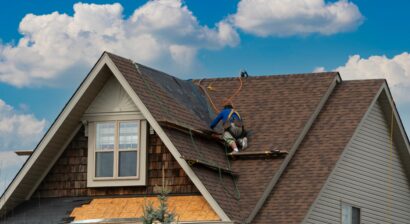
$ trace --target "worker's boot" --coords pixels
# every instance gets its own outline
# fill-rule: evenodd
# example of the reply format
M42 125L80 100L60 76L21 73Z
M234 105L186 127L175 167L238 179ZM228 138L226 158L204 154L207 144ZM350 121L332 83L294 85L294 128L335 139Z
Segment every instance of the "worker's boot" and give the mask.
M248 144L247 143L247 138L245 137L243 138L238 140L239 143L241 147L241 150L245 150L243 149L247 148Z

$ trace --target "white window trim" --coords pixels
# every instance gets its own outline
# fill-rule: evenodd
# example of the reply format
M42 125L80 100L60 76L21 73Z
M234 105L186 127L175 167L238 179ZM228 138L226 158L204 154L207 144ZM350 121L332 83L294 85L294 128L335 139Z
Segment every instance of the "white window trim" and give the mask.
M353 214L353 208L355 208L359 209L360 213L359 219L359 223L362 223L362 207L356 205L352 203L349 203L344 201L340 201L341 203L340 202L341 208L340 206L341 223L344 224L343 221L343 209L344 207L348 207L349 208L350 216L350 218Z
M143 116L133 115L111 115L109 116L87 116L88 134L88 143L87 176L87 187L108 187L131 186L146 186L146 165L147 143L147 122ZM140 126L139 141L139 148L137 151L137 176L133 177L117 177L116 173L118 169L118 157L117 153L114 153L114 177L95 177L95 153L96 125L97 122L107 122L112 121L117 122L116 129L117 129L118 123L124 121L140 121L139 126Z

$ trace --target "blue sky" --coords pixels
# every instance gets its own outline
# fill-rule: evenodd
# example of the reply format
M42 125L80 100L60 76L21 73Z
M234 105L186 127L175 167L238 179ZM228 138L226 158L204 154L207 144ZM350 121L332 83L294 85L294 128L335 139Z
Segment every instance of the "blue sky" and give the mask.
M0 152L8 152L13 149L32 149L67 101L104 49L130 57L135 60L184 78L192 78L218 76L236 76L242 67L252 75L260 75L310 72L314 70L340 70L344 79L387 78L391 87L407 130L410 130L410 101L407 96L410 92L410 41L410 2L404 0L391 2L378 0L368 1L363 0L337 1L310 0L309 7L305 8L296 0L282 7L281 12L275 10L280 7L277 0L267 1L273 6L271 11L266 9L264 0L186 0L181 3L177 0L171 0L176 4L163 8L160 1L150 2L140 0L126 1L84 1L73 8L77 1L16 0L4 2L0 10L0 121L12 121L9 130L2 130L0 124ZM151 51L151 39L144 38L145 31L162 47ZM119 23L112 27L109 20L104 20L106 12L113 14L112 20ZM23 119L31 124L25 132L19 131ZM80 39L68 37L70 28L76 31ZM157 24L166 23L165 27L151 27L150 20ZM109 49L102 48L95 40L102 41ZM129 51L121 43L137 47ZM331 10L333 6L341 10L340 15ZM71 25L67 25L71 18L77 19ZM105 9L101 10L101 4L110 4ZM132 32L137 36L142 38L133 40ZM164 19L152 12L161 12ZM255 26L256 19L264 22ZM111 30L117 26L124 30ZM122 32L129 32L126 37L122 36ZM306 12L311 13L312 17L308 18ZM181 18L173 20L180 13ZM28 42L19 44L23 39ZM274 16L281 13L281 18ZM28 139L22 142L19 138ZM9 166L15 170L17 166Z

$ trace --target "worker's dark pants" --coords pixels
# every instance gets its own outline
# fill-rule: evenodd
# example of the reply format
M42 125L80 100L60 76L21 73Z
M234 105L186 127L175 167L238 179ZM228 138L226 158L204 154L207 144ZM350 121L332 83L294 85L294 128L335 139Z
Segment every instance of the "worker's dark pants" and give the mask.
M242 137L243 131L242 127L238 127L233 123L231 123L231 126L227 129L224 132L222 137L225 142L229 145L230 145L234 142Z

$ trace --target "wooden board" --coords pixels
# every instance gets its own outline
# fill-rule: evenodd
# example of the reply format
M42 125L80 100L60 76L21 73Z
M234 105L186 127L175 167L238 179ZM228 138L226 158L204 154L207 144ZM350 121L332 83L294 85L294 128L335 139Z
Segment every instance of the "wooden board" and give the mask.
M182 158L191 166L200 166L213 170L217 172L220 172L232 175L232 176L236 177L239 175L227 167L220 167L215 164L216 165L200 160L191 158L183 157L182 155L181 159Z
M19 156L29 156L34 152L31 150L18 150L14 152Z
M282 157L288 154L289 153L285 151L275 150L269 150L265 151L248 151L233 153L229 153L226 155L232 159L248 159L267 158L275 158Z

